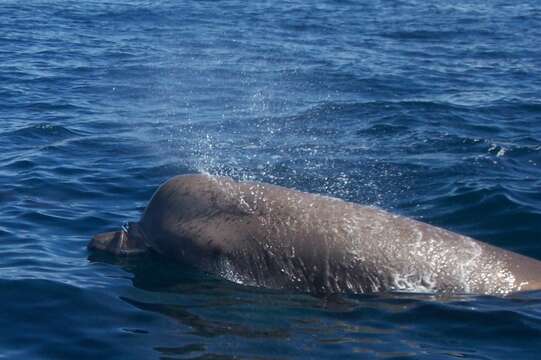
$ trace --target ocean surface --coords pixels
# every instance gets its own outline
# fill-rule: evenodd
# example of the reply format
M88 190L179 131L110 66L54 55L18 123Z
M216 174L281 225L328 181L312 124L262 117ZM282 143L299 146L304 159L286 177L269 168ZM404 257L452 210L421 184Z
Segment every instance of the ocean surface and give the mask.
M2 0L0 10L0 359L391 359L535 359L541 353L541 292L501 297L387 293L351 296L337 294L323 297L243 286L177 265L155 255L124 259L86 251L86 243L95 233L116 229L126 220L137 220L158 185L174 175L201 172L264 181L374 206L440 226L541 260L541 6L538 0L510 1L505 0L289 1L22 1Z

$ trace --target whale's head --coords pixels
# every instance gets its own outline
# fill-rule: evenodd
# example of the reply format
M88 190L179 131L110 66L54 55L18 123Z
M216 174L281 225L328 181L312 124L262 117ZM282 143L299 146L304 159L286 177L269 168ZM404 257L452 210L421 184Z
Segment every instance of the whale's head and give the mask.
M148 247L146 244L144 232L139 224L130 222L123 226L120 231L107 232L95 235L87 245L88 249L91 250L107 251L116 255L136 255L147 251Z

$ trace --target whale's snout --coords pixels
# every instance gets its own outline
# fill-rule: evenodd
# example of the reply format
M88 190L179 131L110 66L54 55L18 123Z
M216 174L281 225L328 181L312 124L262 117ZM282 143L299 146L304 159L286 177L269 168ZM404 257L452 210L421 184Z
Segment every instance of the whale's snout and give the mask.
M93 237L87 246L89 250L107 251L116 255L132 255L145 252L147 248L142 231L137 223L128 223L126 227L119 231L110 232L98 234Z
M119 246L122 242L122 238L126 236L123 231L117 231L113 232L110 232L98 234L93 237L87 246L89 250L94 250L105 251L110 252L114 254L119 254Z

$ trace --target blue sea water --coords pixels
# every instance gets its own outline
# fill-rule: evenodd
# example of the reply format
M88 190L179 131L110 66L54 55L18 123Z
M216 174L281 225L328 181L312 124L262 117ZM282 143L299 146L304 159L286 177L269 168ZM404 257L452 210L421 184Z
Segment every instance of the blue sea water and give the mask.
M541 350L541 292L499 298L468 296L445 298L424 294L335 295L324 297L247 287L176 265L154 255L119 260L104 254L89 254L85 245L93 234L116 228L125 220L137 220L157 185L177 174L203 172L264 181L372 205L437 225L541 260L541 5L537 0L331 1L164 1L91 0L3 1L0 9L0 358L27 359L154 359L322 359L326 358L475 359L535 359Z

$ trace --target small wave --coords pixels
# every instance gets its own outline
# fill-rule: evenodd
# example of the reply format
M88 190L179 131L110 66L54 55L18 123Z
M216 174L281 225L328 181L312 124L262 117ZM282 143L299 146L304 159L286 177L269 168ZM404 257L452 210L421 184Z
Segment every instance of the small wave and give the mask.
M15 160L7 161L2 167L3 169L8 170L13 170L20 171L33 169L36 165L36 164L33 160L27 159L13 159Z
M68 138L83 135L82 133L61 125L57 125L49 123L42 123L33 125L11 131L2 133L0 135L2 137L10 138L11 137L15 137L27 139L55 139L55 140Z
M449 39L457 37L463 35L461 31L442 31L420 30L407 30L403 31L387 32L379 34L382 36L394 39L405 40L436 40Z
M384 123L382 124L376 124L363 129L357 131L356 134L361 135L379 136L392 135L402 133L402 134L410 130L409 126L390 124Z

